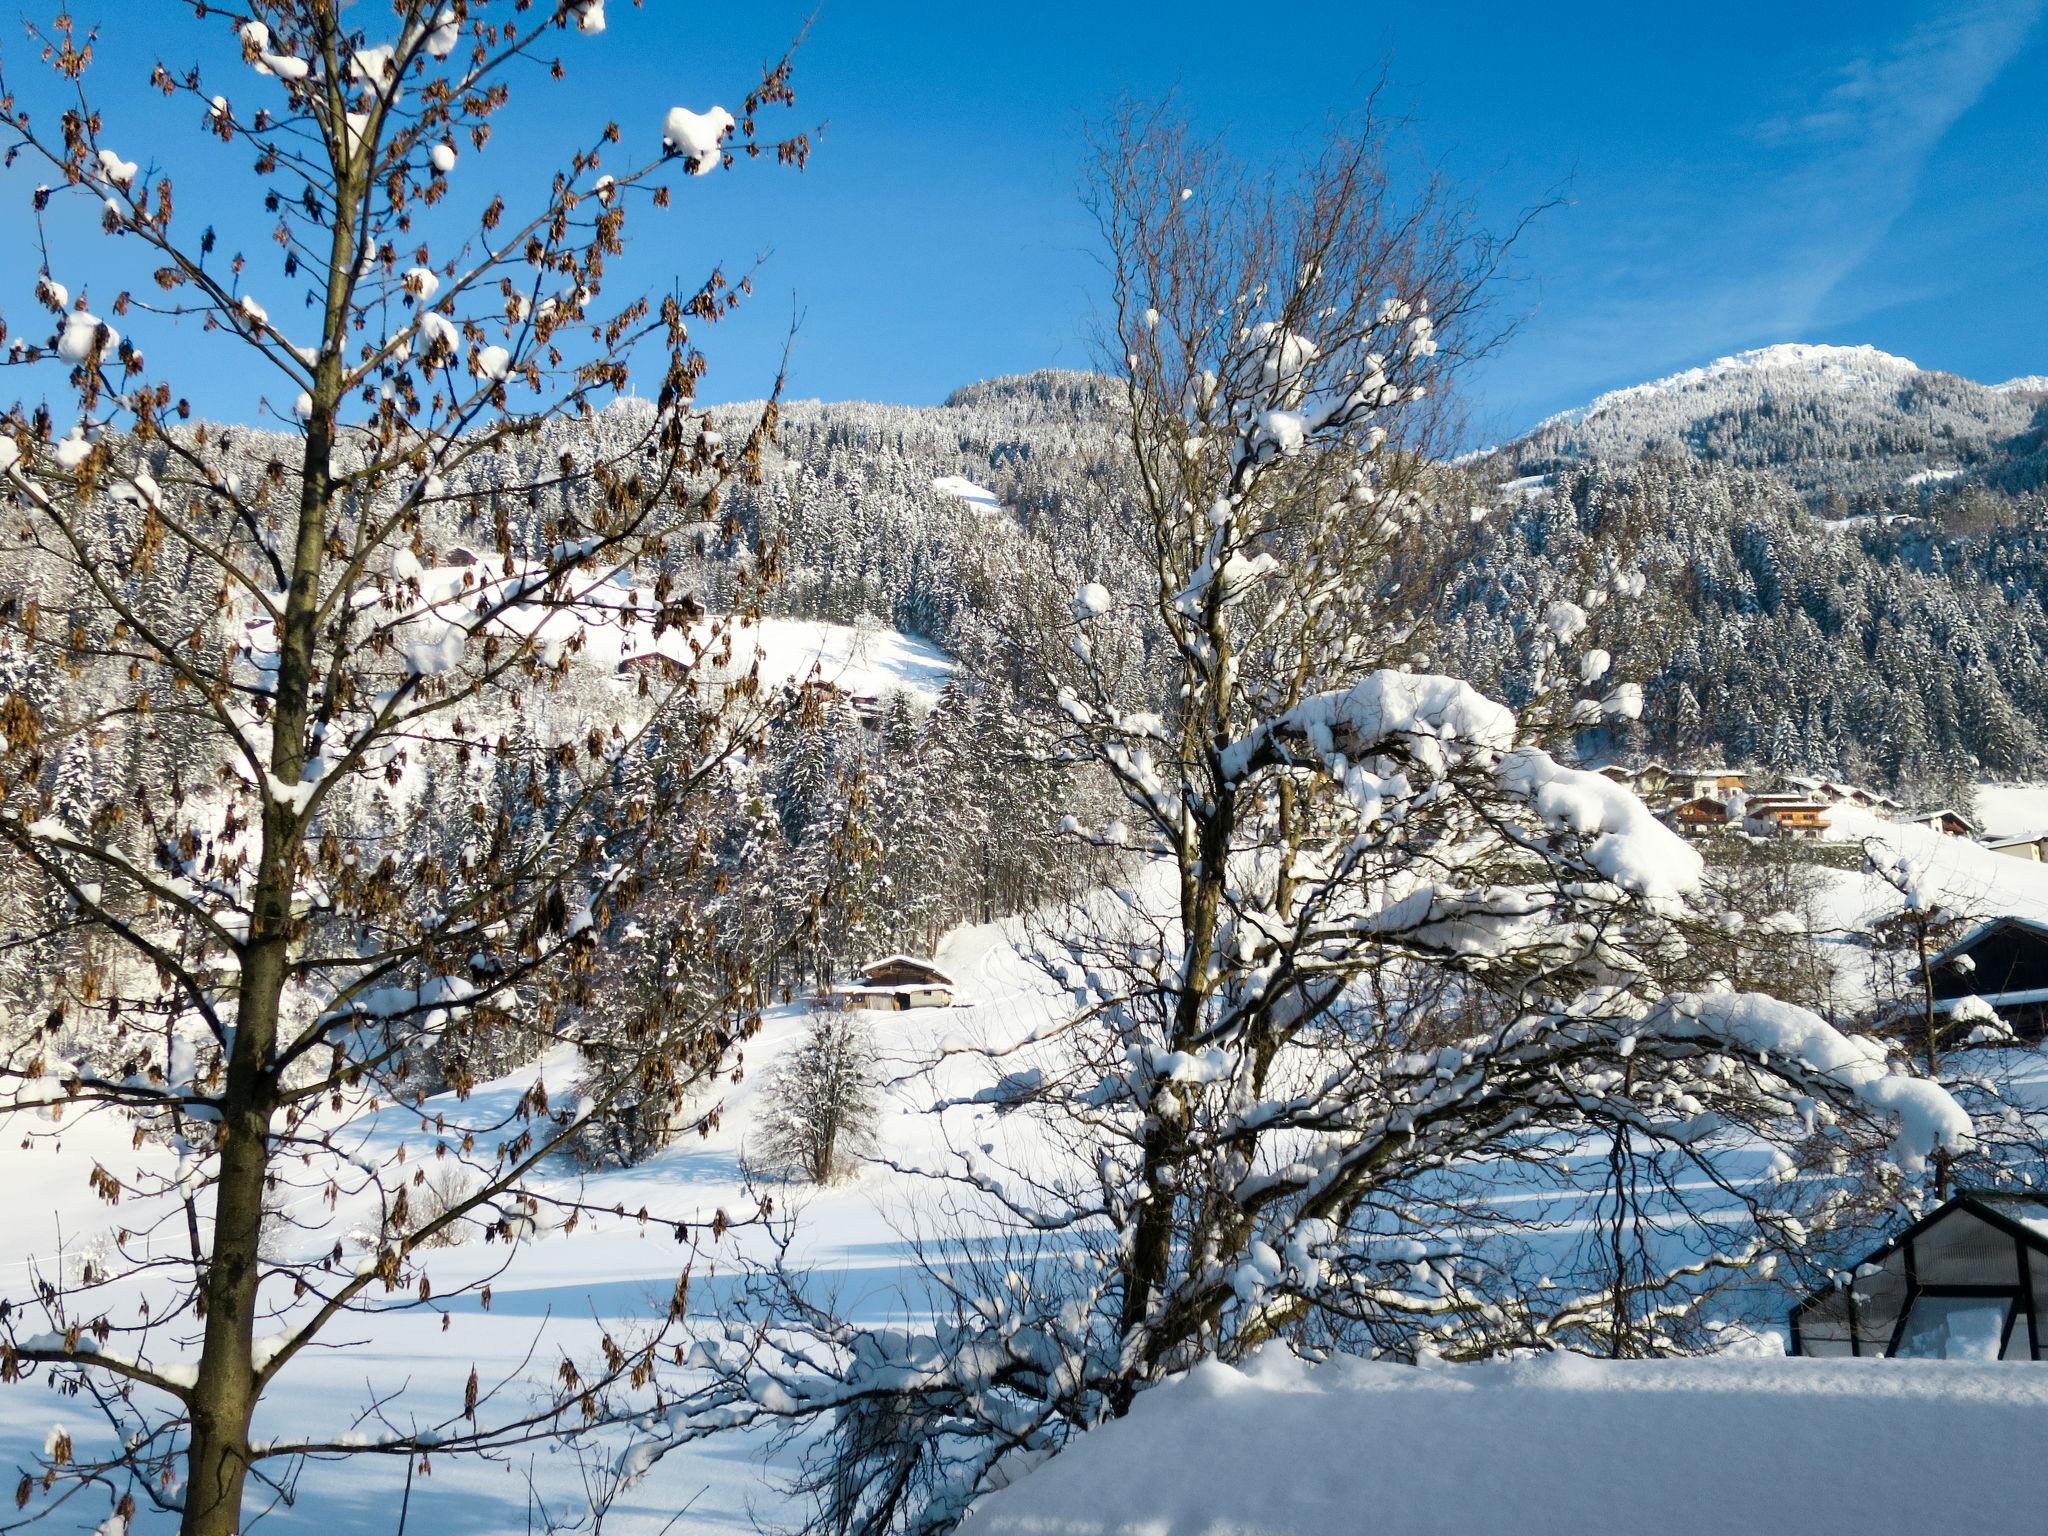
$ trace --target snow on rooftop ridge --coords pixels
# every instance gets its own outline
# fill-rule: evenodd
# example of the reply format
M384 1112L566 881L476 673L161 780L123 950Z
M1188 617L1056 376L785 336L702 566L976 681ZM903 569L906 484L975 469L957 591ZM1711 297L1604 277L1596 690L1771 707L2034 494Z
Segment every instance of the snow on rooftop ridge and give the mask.
M1666 396L1706 392L1717 384L1769 374L1801 375L1837 387L1866 390L1891 388L1923 370L1910 360L1869 345L1845 346L1803 343L1781 343L1716 358L1713 362L1658 379L1603 393L1589 403L1546 418L1535 430L1581 423L1616 407Z

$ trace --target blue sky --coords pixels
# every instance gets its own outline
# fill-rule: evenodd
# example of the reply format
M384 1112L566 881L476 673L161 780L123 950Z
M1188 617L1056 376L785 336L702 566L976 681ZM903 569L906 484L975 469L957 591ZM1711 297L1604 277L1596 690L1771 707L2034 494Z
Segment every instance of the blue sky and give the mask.
M1777 340L1865 342L1983 380L2048 369L2048 0L1916 5L1801 0L1699 6L1463 3L1273 7L1051 0L1026 5L824 0L799 61L797 119L826 125L803 175L755 167L690 183L666 225L642 225L632 274L656 282L692 277L707 260L764 258L754 304L711 337L713 395L743 397L764 388L792 313L802 313L790 384L794 394L931 403L965 381L1041 366L1088 366L1089 314L1101 286L1092 230L1076 201L1083 126L1125 94L1173 94L1195 122L1252 156L1280 156L1309 143L1386 68L1389 102L1412 118L1407 151L1450 172L1495 226L1558 196L1518 251L1500 309L1521 328L1467 383L1477 436L1501 435L1606 388ZM808 10L770 0L721 9L613 0L607 36L565 44L570 80L532 95L553 127L612 115L651 138L667 105L736 100L758 60L779 50ZM166 0L72 0L77 16L106 23L104 91L135 88L155 47L175 66L209 52ZM530 122L463 166L471 185L513 177L539 138ZM7 311L20 306L20 251L0 252ZM175 169L181 145L152 119L147 141ZM12 29L1 41L15 74L27 63ZM190 137L209 167L235 168Z

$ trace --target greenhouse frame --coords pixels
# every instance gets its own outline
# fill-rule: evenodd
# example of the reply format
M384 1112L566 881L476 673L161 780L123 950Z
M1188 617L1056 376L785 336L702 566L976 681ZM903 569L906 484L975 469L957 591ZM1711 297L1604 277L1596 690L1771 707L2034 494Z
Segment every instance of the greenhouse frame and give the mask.
M1834 1357L2048 1360L2048 1195L2000 1190L1965 1190L1887 1241L1850 1270L1796 1305L1789 1316L1792 1355Z

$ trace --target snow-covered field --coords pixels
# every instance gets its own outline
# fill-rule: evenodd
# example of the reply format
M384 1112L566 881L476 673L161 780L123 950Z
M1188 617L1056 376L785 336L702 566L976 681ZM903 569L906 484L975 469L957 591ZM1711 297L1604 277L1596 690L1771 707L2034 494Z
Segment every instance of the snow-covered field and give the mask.
M1987 837L1994 839L2048 831L2048 785L2025 783L1991 783L1978 786L1976 797L1978 816Z
M1830 838L1881 850L1892 860L1906 859L1917 888L1955 913L1976 917L2015 915L2048 920L2048 865L2015 858L1968 839L1943 835L1928 828L1891 822L1848 805L1830 810ZM1829 925L1859 927L1874 913L1897 908L1896 896L1876 875L1841 871L1830 881L1822 917ZM2002 799L1994 800L1990 790L1980 792L1987 814L2025 818L2034 803L2048 808L2048 786L2004 787ZM2002 807L1996 814L1987 808L1995 803Z
M1356 1528L1367 1507L1377 1528L1410 1532L1494 1529L1508 1510L1519 1532L1779 1530L1789 1509L1801 1531L2004 1528L2034 1497L2030 1429L2048 1407L2048 1373L1955 1364L1822 1363L1745 1358L1643 1365L1558 1361L1417 1370L1343 1362L1312 1371L1274 1360L1241 1375L1216 1368L1145 1400L1131 1420L1092 1437L984 1509L972 1530L994 1533L1318 1531ZM550 1180L633 1215L535 1235L515 1251L477 1241L433 1255L431 1273L445 1306L333 1334L334 1346L299 1357L276 1382L258 1415L259 1438L363 1428L372 1396L404 1389L380 1410L395 1425L436 1423L458 1405L473 1365L484 1381L546 1379L560 1347L587 1353L602 1323L627 1338L637 1319L664 1314L684 1252L652 1217L696 1223L754 1206L743 1167L766 1071L802 1035L802 1006L777 1009L748 1049L745 1081L724 1089L720 1127L624 1172L556 1166ZM895 1084L882 1137L893 1162L926 1166L964 1139L1013 1133L973 1106L930 1115L928 1105L985 1083L988 1062L961 1055L939 1074L911 1070L946 1049L1012 1042L1050 1017L1063 997L1032 965L1023 923L954 931L935 957L957 979L960 1005L887 1017L878 1027ZM934 1197L924 1180L875 1168L826 1191L774 1185L778 1207L796 1214L796 1253L852 1314L871 1322L925 1312L910 1239ZM117 1227L140 1229L148 1212L104 1205L86 1184L95 1165L121 1176L168 1156L104 1115L0 1145L0 1181L16 1194L0 1236L0 1258L16 1292L33 1256L88 1253ZM651 1535L687 1509L679 1530L743 1531L793 1516L761 1440L735 1437L674 1453L622 1499L606 1529ZM449 1536L534 1528L581 1497L576 1451L535 1451L492 1462L437 1461L411 1484L409 1526ZM2048 915L2048 869L1922 830L1840 812L1836 837L1871 840L1913 862L1921 880L1975 909ZM311 1464L265 1529L334 1535L392 1529L408 1475L403 1459ZM762 634L780 669L833 661L841 678L942 681L945 659L907 639L769 621ZM97 1433L89 1405L34 1383L0 1389L0 1450L25 1467L57 1422L86 1445ZM557 1095L570 1087L571 1063L550 1058L457 1104L429 1102L425 1113L486 1122L514 1102L539 1073ZM1845 925L1865 919L1890 893L1874 876L1832 873L1824 916ZM693 1297L712 1307L732 1281L733 1242L693 1274ZM374 1138L418 1136L423 1116L386 1109L367 1124ZM494 1295L487 1311L462 1286L488 1278ZM616 1454L613 1441L584 1448L594 1464ZM319 1242L352 1220L344 1205Z

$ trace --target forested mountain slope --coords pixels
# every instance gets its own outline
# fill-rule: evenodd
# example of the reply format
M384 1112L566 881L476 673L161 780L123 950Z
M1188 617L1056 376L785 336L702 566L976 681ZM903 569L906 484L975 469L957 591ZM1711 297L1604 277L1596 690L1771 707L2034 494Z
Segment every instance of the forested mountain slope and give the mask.
M1928 369L1874 348L1787 344L1747 351L1656 381L1620 389L1545 421L1499 454L1513 475L1544 474L1572 464L1672 458L1771 471L1798 489L1817 508L1839 514L1872 497L1910 504L1939 490L1971 483L2019 491L2042 483L2044 428L2048 426L2048 380L2033 376L1990 386Z
M2048 617L2048 496L1991 485L1911 478L1930 460L1996 441L2012 470L2029 438L1997 436L2033 420L2048 395L1927 374L1870 349L1779 349L1602 400L1469 470L1474 482L1445 498L1492 509L1473 529L1440 529L1442 660L1514 692L1518 633L1554 596L1579 597L1602 568L1633 565L1650 579L1642 600L1597 618L1610 633L1618 672L1646 685L1645 719L1619 747L1854 775L1935 798L1956 795L1980 771L2023 777L2048 764ZM846 621L864 612L958 648L1015 581L1115 581L1142 552L1120 549L1111 535L1121 488L1110 456L1110 404L1101 382L1087 375L1044 373L974 385L937 408L798 403L787 409L777 472L730 504L751 533L786 539L790 575L778 599L793 611ZM1885 483L1874 514L1843 521L1813 509L1814 475L1834 485ZM1792 376L1805 381L1800 398L1742 412L1728 402ZM1010 513L992 514L933 487L951 475L988 488ZM1651 422L1684 420L1697 430L1643 454ZM1530 469L1544 450L1557 472L1502 485L1505 469Z

